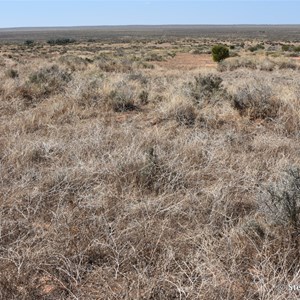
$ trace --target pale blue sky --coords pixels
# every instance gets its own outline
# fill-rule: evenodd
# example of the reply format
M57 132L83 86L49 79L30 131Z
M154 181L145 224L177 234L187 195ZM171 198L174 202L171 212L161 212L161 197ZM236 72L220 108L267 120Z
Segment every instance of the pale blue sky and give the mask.
M19 0L4 1L0 0L0 28L11 27L54 26L113 25L158 24L300 24L300 0L296 1L267 0L263 1L257 0L218 0L220 1L212 0L208 1L202 0L179 0L175 1L167 0L133 0L129 1L125 0L96 0L92 1L50 0L37 0L33 1Z

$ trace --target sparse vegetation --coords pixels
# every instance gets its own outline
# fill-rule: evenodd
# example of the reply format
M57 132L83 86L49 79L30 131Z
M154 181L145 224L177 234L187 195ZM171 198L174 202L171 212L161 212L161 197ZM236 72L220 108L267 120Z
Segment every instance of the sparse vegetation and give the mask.
M216 75L208 74L209 75L195 77L195 81L189 83L188 88L188 93L193 101L199 106L197 107L203 107L209 103L215 103L219 101L223 101L227 100L228 96L225 90L221 87L222 82L222 78Z
M130 89L130 87L123 86L119 86L116 90L112 90L110 94L109 95L109 104L114 111L118 112L134 110L136 107L134 104L133 94ZM121 85L123 85L122 82Z
M287 51L296 52L300 52L300 46L297 46L288 44L284 44L283 46L282 44L282 51L289 52Z
M260 50L264 50L265 48L266 47L262 44L256 44L258 45L251 46L248 48L250 52L254 52Z
M300 127L299 60L283 57L282 44L264 41L265 50L249 53L248 48L259 41L195 37L171 39L159 36L157 41L146 36L141 39L103 39L91 37L88 42L36 43L30 48L23 44L0 44L0 299L92 299L162 299L221 299L282 300L299 298L298 291L291 292L288 287L299 282L299 251ZM216 43L234 45L238 57L231 57L216 64L208 52ZM272 47L279 57L265 56L267 47ZM207 53L194 55L195 48Z
M280 106L280 100L276 96L274 92L270 86L270 83L263 81L259 78L246 84L238 89L234 96L234 106L242 115L246 115L253 119L273 119L277 116Z
M241 68L243 68L255 70L255 69L265 71L273 71L277 69L292 69L294 70L299 69L299 65L290 59L281 57L279 58L260 58L254 57L256 58L246 57L239 57L235 58L229 58L223 61L218 64L218 70L222 72L225 71L232 71Z

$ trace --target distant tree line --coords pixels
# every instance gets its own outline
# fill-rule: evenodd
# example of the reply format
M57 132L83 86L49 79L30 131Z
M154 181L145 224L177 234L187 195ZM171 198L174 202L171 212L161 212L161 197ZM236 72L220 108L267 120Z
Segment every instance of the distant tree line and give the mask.
M73 43L77 42L76 41L75 39L65 38L60 38L56 39L51 39L46 42L50 45L63 45Z

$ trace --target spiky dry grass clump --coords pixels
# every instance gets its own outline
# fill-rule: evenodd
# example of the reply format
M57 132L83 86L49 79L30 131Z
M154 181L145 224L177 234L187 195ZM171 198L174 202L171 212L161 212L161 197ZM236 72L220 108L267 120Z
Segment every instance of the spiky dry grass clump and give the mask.
M98 50L88 56L80 44L68 45L77 55L63 57L55 56L59 46L45 46L50 58L0 58L3 63L0 73L0 214L0 299L273 299L299 299L299 292L289 290L289 285L299 285L299 186L300 146L299 142L300 116L299 71L291 69L260 70L240 68L225 72L196 70L184 72L159 68L143 69L137 64L129 64L126 55L133 57L129 47L119 58L100 60ZM12 76L11 70L17 70L19 76Z
M235 57L227 59L219 63L218 70L222 72L225 71L232 71L241 68L251 69L254 70L256 69L264 71L272 71L278 69L290 69L295 70L299 69L299 65L290 59L281 57L276 59L274 58L265 57L259 58L249 56L251 57Z

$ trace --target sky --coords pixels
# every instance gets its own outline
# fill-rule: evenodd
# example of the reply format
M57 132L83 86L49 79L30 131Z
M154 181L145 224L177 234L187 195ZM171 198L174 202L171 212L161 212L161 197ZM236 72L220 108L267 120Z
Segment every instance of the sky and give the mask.
M16 0L4 1L0 0L0 28L21 27L73 26L121 25L153 25L176 24L300 24L300 0L289 1L275 0L233 0L174 0L148 0L89 0L85 1L79 0L37 0L33 1L21 0Z

